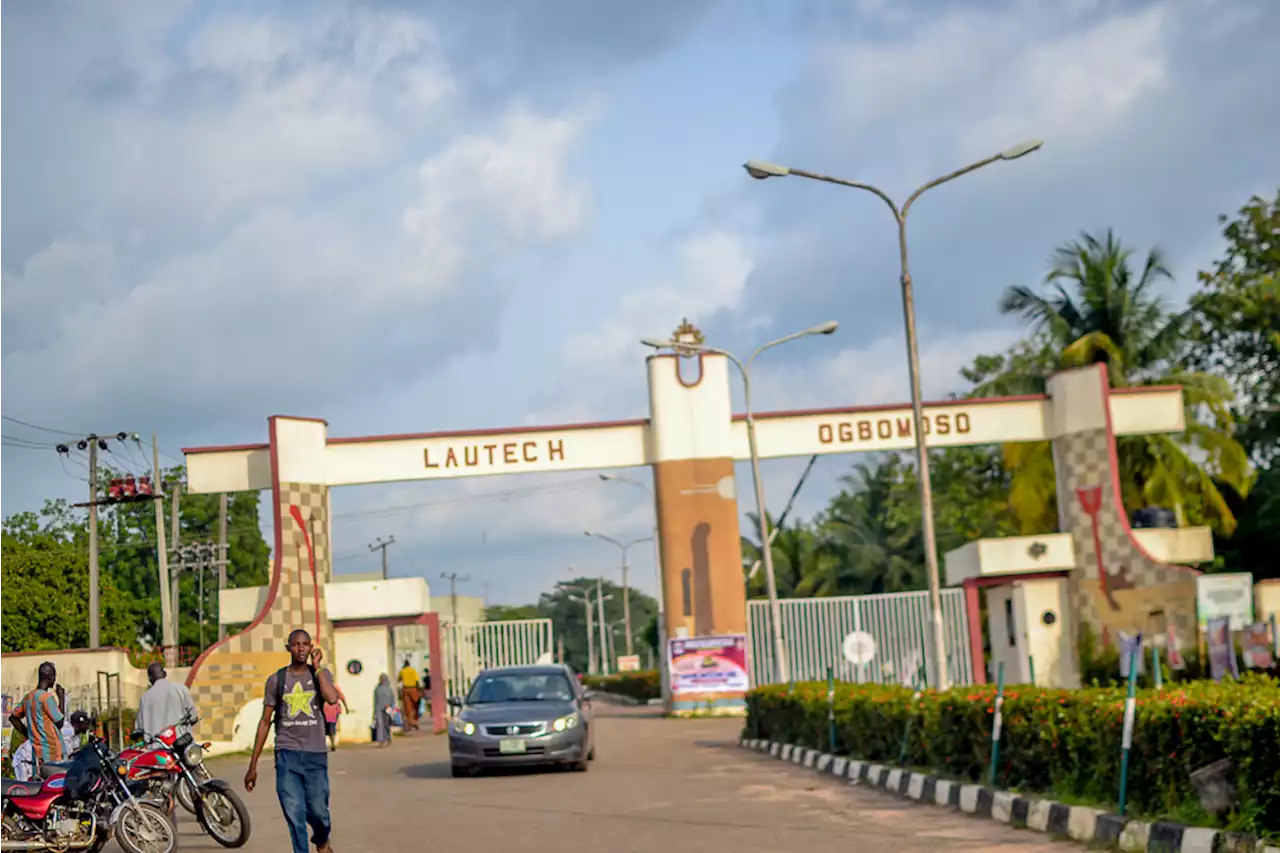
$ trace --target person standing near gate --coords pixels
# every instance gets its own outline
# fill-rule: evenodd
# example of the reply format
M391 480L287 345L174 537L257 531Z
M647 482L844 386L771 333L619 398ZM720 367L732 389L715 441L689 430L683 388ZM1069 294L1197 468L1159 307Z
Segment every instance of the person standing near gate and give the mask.
M332 853L329 804L328 753L325 736L323 704L340 702L330 671L319 667L324 655L305 630L297 629L289 635L288 646L292 662L268 678L265 685L263 714L259 722L252 754L244 779L245 790L253 792L257 779L257 764L274 720L276 791L288 826L294 853L308 853L307 827L311 828L311 840L316 846L316 853Z
M37 686L24 697L9 718L12 726L23 737L29 739L32 745L32 778L39 778L39 768L43 763L62 760L64 756L64 745L61 733L61 728L65 718L66 697L63 687L57 684L57 674L55 664L47 661L39 665L37 673Z
M420 698L419 675L407 657L399 674L405 731L417 730L418 703Z

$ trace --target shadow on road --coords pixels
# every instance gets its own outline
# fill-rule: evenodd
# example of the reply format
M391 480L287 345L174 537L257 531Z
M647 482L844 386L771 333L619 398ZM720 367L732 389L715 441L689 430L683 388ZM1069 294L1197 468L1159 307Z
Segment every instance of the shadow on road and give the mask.
M401 773L408 778L438 780L452 779L450 762L440 761L409 765L401 767ZM561 772L565 772L564 768L555 765L541 766L492 767L479 772L475 776L508 777L528 776Z

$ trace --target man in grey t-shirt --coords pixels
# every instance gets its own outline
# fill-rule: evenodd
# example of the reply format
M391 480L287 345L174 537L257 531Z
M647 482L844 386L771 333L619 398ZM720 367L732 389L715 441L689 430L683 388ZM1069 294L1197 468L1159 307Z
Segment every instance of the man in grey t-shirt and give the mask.
M330 671L319 667L324 655L305 630L298 629L291 633L288 643L291 663L269 677L265 685L263 714L259 723L253 751L244 781L246 790L252 792L257 782L257 763L274 719L276 790L290 833L294 853L308 853L307 829L310 825L317 853L333 853L330 845L329 784L327 773L328 754L324 728L323 705L339 701Z

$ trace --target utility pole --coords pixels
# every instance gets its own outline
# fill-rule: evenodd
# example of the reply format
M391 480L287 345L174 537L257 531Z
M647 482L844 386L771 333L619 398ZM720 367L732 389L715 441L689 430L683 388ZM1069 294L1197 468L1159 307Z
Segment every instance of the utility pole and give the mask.
M221 592L226 588L227 580L228 542L228 497L227 493L221 493L219 501L218 544L219 551L218 578L219 602L218 607L218 640L223 639L226 635L226 625L222 622L220 610Z
M170 548L176 553L180 547L180 508L181 482L173 482L172 487L172 500L170 505L171 521ZM174 571L171 576L171 606L172 628L175 646L180 644L180 572Z
M99 440L95 434L87 436L89 468L89 505L88 509L89 525L89 617L89 647L94 650L100 646L100 569L99 564L97 471Z
M154 504L160 600L160 621L166 667L175 667L177 663L173 621L171 616L172 606L163 504L163 492L155 497ZM157 435L153 431L153 481L157 487L161 486L161 477Z
M393 535L384 540L380 537L377 537L375 543L368 546L370 551L381 550L381 572L383 581L388 579L388 564L387 549L390 545L395 544L395 539Z
M465 581L469 580L469 576L463 576L455 572L450 574L442 573L441 578L450 581L451 618L452 624L458 625L457 612L457 600L456 585L458 581Z

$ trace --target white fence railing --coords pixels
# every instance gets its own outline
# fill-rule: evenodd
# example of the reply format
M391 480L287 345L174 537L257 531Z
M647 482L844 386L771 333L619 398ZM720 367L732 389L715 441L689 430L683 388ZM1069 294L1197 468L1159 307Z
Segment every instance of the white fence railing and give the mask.
M783 600L779 601L791 675L795 681L824 681L831 666L838 681L902 681L904 677L915 684L918 670L927 661L929 608L927 591L873 595ZM948 671L951 684L973 684L973 673L964 590L942 590L942 599ZM753 686L776 681L769 604L765 600L748 601L748 645ZM844 637L853 631L864 631L875 639L877 651L872 663L856 666L846 661L841 650Z
M527 665L551 661L553 652L553 633L551 619L535 619L491 622L443 624L441 632L448 695L464 695L480 671L493 667Z

